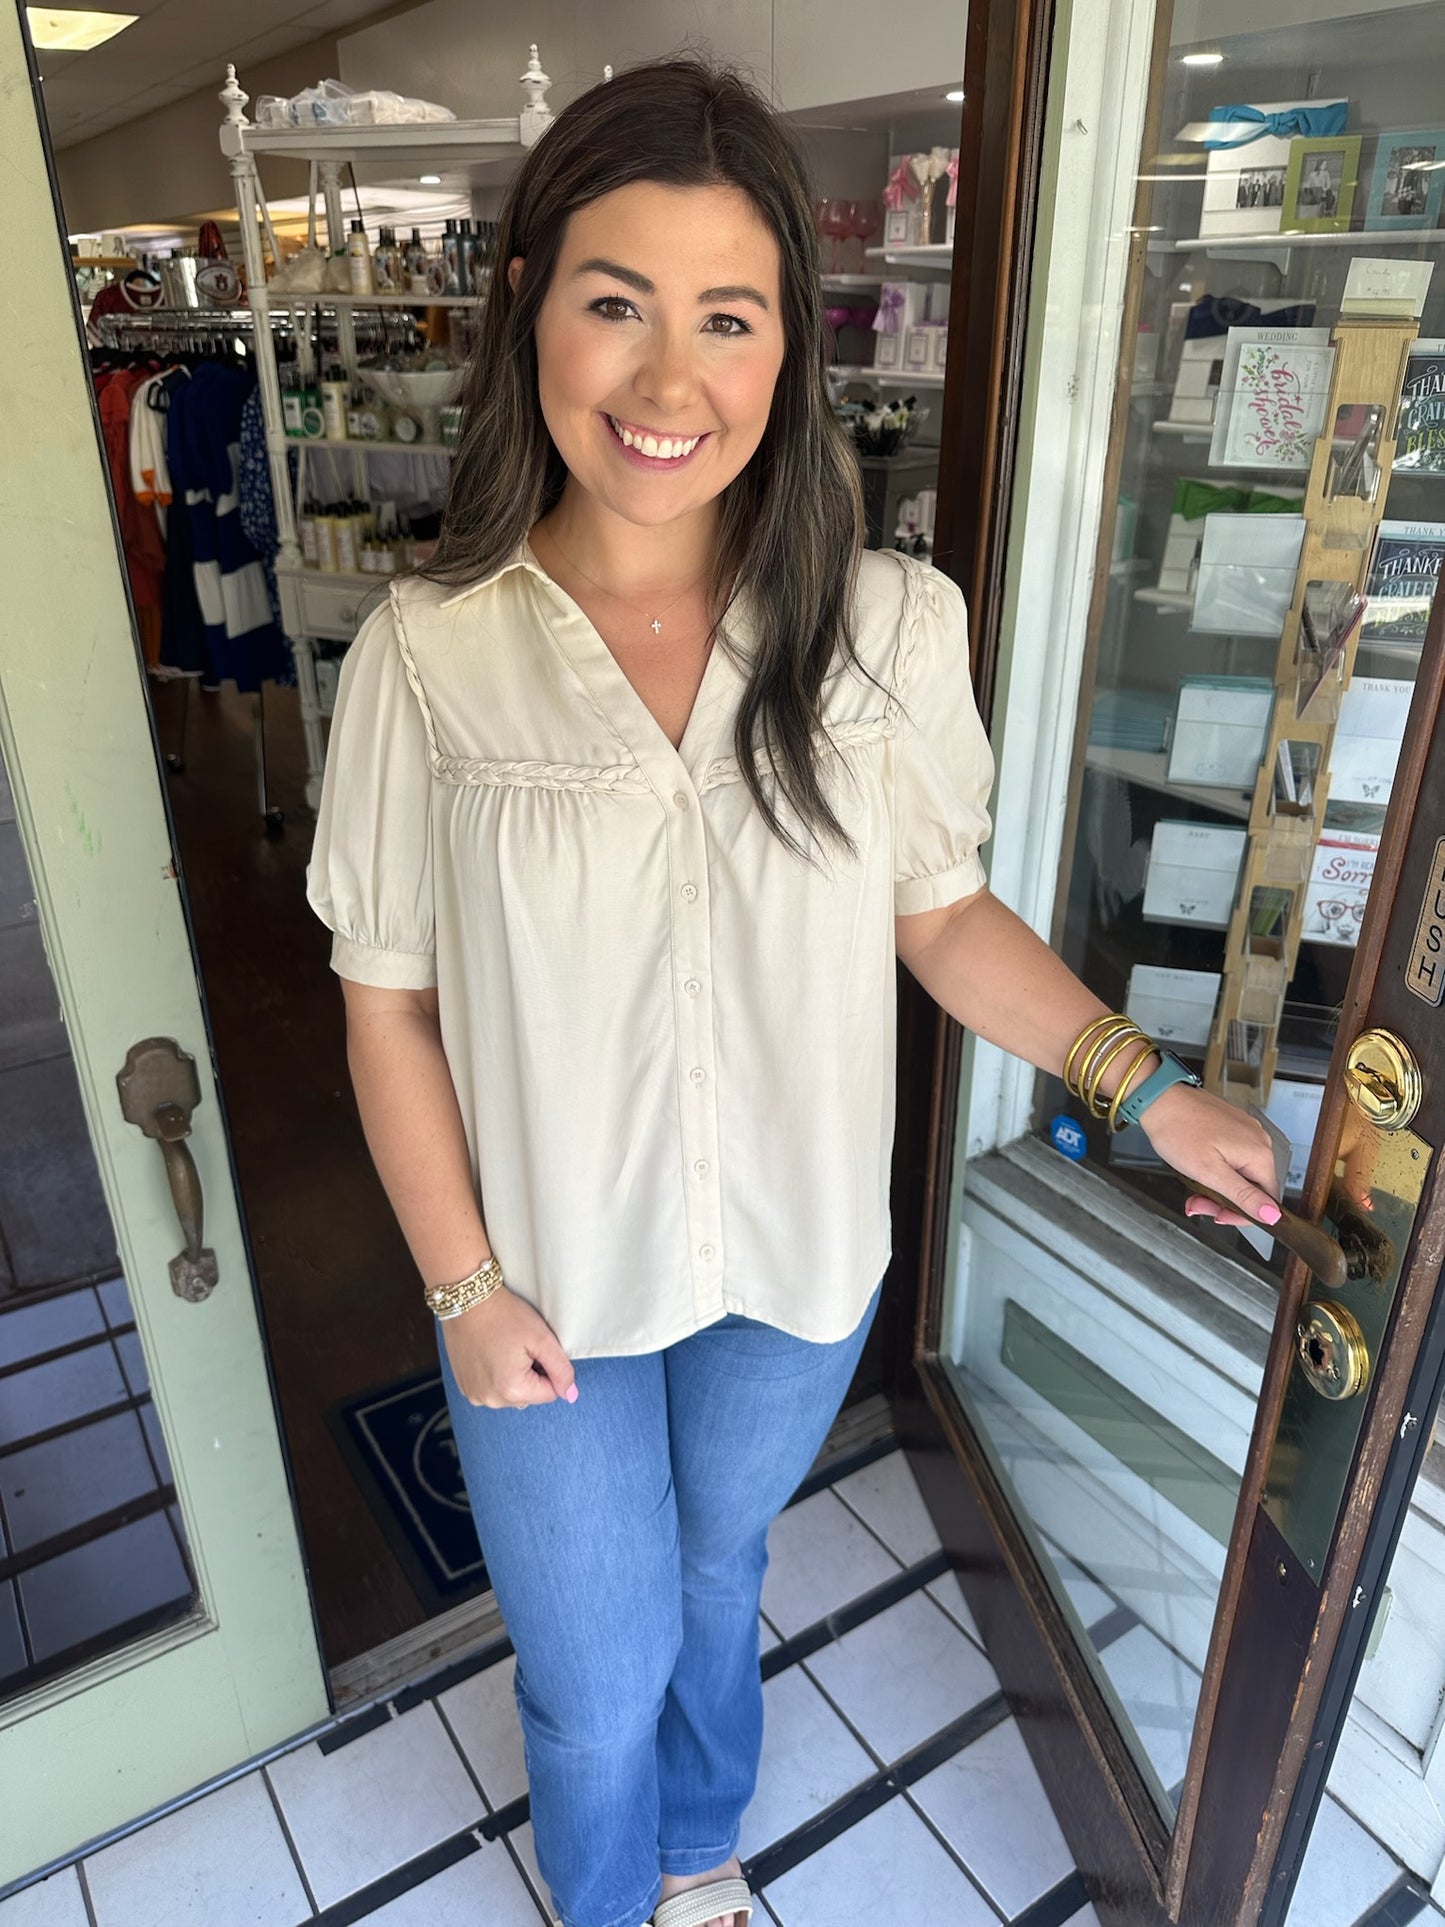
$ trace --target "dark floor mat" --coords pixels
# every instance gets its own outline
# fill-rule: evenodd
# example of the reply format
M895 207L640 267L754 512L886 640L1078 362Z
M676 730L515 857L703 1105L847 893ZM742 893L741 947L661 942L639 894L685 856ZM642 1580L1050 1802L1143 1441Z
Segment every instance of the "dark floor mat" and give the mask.
M335 1404L326 1414L328 1424L408 1579L431 1614L488 1588L487 1575L465 1491L440 1374L433 1370L395 1381Z

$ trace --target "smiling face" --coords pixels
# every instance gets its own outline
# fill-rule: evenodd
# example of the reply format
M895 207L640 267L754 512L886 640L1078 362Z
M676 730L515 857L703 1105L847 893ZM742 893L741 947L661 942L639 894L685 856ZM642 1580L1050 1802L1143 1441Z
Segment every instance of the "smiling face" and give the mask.
M733 186L675 187L639 181L603 196L570 216L535 330L540 404L550 435L574 482L598 505L637 527L654 527L708 510L751 458L763 434L784 353L780 249L747 195Z

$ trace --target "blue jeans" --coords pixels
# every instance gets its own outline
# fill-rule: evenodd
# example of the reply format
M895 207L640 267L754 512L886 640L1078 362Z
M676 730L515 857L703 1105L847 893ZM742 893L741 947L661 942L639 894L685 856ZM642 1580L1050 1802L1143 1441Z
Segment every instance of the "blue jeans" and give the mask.
M538 1863L565 1927L642 1927L660 1895L660 1874L693 1875L720 1866L736 1851L742 1816L754 1790L763 1732L758 1620L768 1527L808 1472L850 1383L878 1302L877 1291L856 1331L838 1344L814 1344L733 1315L656 1354L576 1360L579 1400L511 1411L474 1407L461 1396L441 1343L442 1372L465 1480L489 1573L518 1656L516 1691L524 1738Z

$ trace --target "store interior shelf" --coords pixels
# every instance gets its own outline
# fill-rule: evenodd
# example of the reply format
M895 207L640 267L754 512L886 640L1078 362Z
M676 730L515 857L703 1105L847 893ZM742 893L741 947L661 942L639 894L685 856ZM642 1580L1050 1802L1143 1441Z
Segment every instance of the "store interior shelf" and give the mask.
M351 438L339 440L324 437L304 438L273 433L268 435L268 446L279 452L304 449L328 451L337 455L368 454L432 455L453 456L456 452L454 447L435 441L417 441L409 443L391 439L371 441Z
M1087 746L1086 761L1089 768L1120 777L1136 785L1213 810L1241 821L1248 821L1252 800L1249 794L1223 788L1172 784L1167 779L1167 755L1163 752L1147 752L1091 743Z
M891 266L948 268L951 264L954 245L950 242L910 246L876 247L865 249L865 258L879 260Z
M1133 591L1135 601L1168 611L1192 613L1195 601L1192 595L1184 596L1155 588L1141 587Z
M879 287L883 277L879 274L851 273L830 274L826 273L819 276L823 289L866 289Z
M940 371L881 370L859 365L835 364L830 366L828 372L835 378L851 382L870 382L882 386L907 388L924 387L942 387L946 376Z
M269 310L282 312L300 307L369 308L396 307L419 309L435 306L442 307L471 306L480 298L474 295L417 295L406 293L360 295L327 291L277 291L268 286L266 299Z
M518 140L519 120L514 116L487 120L461 121L457 120L370 127L262 128L246 124L241 131L245 151L256 157L271 156L343 165L373 161L397 163L430 162L452 159L458 167L505 164L515 168L529 149Z
M1186 237L1164 244L1165 250L1181 253L1215 249L1240 250L1310 247L1445 245L1445 229L1412 228L1400 230L1370 229L1333 233L1313 233L1293 231L1258 234L1224 234Z

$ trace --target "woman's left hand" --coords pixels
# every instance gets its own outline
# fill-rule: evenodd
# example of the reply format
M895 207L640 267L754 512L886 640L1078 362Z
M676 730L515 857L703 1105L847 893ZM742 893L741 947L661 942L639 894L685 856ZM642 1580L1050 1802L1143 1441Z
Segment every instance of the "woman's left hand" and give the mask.
M1192 1180L1230 1200L1237 1209L1227 1210L1210 1199L1191 1194L1183 1207L1187 1216L1209 1216L1222 1225L1276 1224L1281 1214L1276 1198L1277 1177L1271 1139L1261 1124L1248 1113L1207 1091L1176 1083L1149 1105L1140 1121L1155 1150L1186 1180Z

